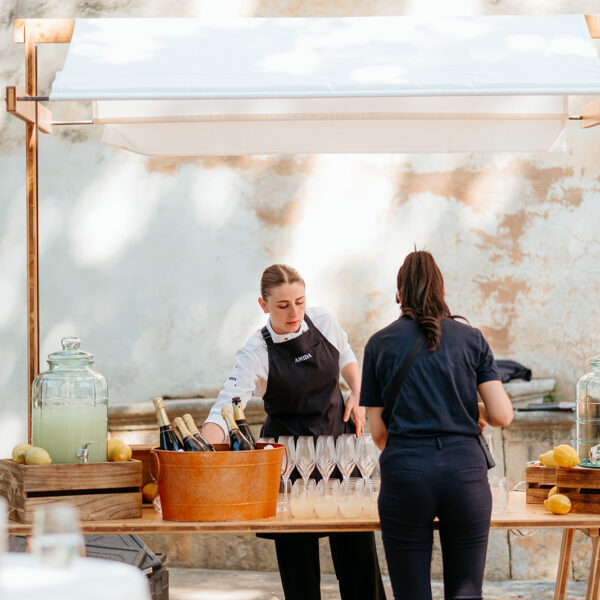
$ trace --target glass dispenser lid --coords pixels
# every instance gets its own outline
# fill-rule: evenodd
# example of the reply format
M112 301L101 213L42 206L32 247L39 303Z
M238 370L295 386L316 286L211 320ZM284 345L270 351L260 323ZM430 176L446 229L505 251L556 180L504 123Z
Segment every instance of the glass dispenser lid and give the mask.
M80 349L80 339L77 337L66 337L61 339L62 350L52 353L48 357L48 362L51 366L57 364L71 364L75 363L84 364L89 364L93 363L94 357L93 355Z

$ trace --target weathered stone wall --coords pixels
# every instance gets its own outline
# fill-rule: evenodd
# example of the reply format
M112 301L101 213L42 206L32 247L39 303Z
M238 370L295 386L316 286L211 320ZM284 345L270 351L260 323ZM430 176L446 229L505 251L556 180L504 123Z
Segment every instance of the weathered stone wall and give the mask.
M144 157L102 146L95 127L60 127L40 140L40 304L42 369L46 355L59 347L61 336L78 334L83 348L96 354L96 368L108 378L111 405L148 401L155 394L179 394L220 386L228 374L235 351L264 319L256 303L260 273L271 262L288 262L300 269L307 282L308 303L329 306L338 315L360 360L367 337L396 316L393 280L402 258L415 246L433 251L445 275L449 306L483 329L497 356L514 358L533 368L534 376L555 376L561 393L571 398L577 378L588 369L586 358L598 352L597 328L600 314L600 208L598 131L571 126L568 154L318 155L167 159ZM538 3L474 0L456 3L382 0L367 3L347 0L289 2L284 0L184 1L166 8L163 2L8 1L0 4L0 85L24 84L24 47L12 42L12 22L16 17L183 16L239 15L266 16L425 14L490 14L539 12ZM0 110L0 326L1 454L25 438L26 390L25 212L24 125ZM46 93L65 56L65 45L39 45L40 93ZM545 12L595 12L596 2L563 1L544 4ZM52 103L56 118L89 117L89 105Z

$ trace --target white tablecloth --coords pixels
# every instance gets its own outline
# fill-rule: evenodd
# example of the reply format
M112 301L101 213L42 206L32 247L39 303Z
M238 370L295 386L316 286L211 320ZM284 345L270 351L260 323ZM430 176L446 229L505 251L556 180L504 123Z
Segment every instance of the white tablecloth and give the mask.
M152 600L147 579L138 568L117 562L90 558L78 558L65 568L50 567L42 564L32 554L8 553L0 556L0 600Z

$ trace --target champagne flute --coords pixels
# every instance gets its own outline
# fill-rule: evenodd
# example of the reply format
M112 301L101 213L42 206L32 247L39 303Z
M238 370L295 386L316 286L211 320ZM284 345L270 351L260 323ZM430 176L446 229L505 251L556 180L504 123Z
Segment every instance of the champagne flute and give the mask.
M356 438L356 445L357 465L365 482L369 479L377 463L378 457L378 451L370 434L364 434Z
M341 434L336 441L336 453L337 465L343 477L344 481L349 478L356 464L355 434Z
M298 470L304 481L307 481L314 469L315 465L315 451L314 440L312 436L299 436L296 447L296 467Z
M331 474L335 467L336 461L335 441L333 436L328 436L322 435L318 437L316 447L316 465L324 481L328 481Z
M281 470L282 468L283 489L284 489L282 501L284 502L289 502L289 498L287 496L289 487L287 482L288 482L290 475L295 465L295 455L296 457L294 436L278 436L278 443L284 445L287 450L287 461L282 461Z

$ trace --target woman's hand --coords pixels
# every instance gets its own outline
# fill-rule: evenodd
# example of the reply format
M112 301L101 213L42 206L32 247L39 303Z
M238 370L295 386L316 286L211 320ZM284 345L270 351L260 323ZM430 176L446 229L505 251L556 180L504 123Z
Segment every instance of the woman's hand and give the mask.
M346 423L352 414L355 422L356 430L356 435L360 435L364 432L366 417L365 412L365 408L359 406L360 390L360 374L357 362L353 362L347 364L341 371L342 376L350 388L350 393L347 400L343 420Z
M479 407L479 412L478 425L480 428L482 435L485 431L485 427L486 428L488 424L485 418L486 413L484 404L481 402L478 403Z
M352 391L348 397L343 418L344 423L348 421L351 414L353 416L356 428L356 436L360 435L364 433L365 423L366 419L365 412L365 407L359 406L359 393Z

